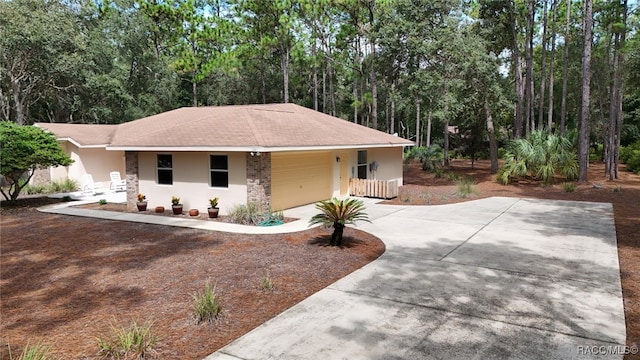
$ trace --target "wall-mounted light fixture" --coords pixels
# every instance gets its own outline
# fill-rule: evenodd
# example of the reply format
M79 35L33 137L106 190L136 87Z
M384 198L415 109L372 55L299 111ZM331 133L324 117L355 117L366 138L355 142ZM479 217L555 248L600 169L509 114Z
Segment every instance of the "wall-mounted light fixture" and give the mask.
M336 162L339 163L340 163L341 159L339 156L336 156Z
M253 150L250 154L252 155L250 156L260 156L261 153L259 151L253 152Z

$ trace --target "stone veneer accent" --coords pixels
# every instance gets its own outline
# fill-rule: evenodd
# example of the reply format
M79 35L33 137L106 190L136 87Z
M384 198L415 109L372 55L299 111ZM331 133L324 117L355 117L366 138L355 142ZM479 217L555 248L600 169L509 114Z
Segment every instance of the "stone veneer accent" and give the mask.
M138 152L129 151L125 151L126 180L127 204L127 210L132 211L137 209L136 202L137 204L137 195L139 192L139 184L138 180L139 168Z
M36 168L32 177L29 184L34 185L47 184L51 182L51 175L50 168Z
M251 153L247 153L246 157L247 189L247 203L252 202L258 203L265 208L269 208L271 201L271 153L261 153L258 155L251 155Z

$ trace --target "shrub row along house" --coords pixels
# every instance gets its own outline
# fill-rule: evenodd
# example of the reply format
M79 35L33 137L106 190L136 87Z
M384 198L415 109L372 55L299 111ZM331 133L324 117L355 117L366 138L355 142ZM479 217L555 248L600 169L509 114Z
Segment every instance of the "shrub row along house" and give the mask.
M207 209L208 198L219 197L221 202L221 212L225 213L233 205L256 202L277 211L334 197L348 195L349 178L393 180L402 186L402 161L403 147L414 145L410 141L293 104L266 104L211 107L182 108L117 125L41 123L35 125L54 133L64 149L76 161L67 168L52 168L47 175L52 180L67 177L78 180L85 174L91 174L95 182L109 182L109 172L116 171L126 174L128 207L135 210L136 194L145 193L151 207L169 204L171 196L179 196L186 208Z

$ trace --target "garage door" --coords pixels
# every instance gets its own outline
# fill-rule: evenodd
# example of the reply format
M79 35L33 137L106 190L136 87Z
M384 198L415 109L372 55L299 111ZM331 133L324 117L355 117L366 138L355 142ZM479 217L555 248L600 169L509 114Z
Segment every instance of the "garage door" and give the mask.
M271 196L272 210L280 210L324 200L331 197L332 171L329 152L288 152L286 153L272 153L271 164L272 170L271 177Z

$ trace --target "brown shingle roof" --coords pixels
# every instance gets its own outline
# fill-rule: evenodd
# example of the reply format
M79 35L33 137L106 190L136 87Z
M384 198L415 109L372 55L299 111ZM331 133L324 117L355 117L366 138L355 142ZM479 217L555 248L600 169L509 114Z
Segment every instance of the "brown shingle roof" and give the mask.
M413 145L410 141L293 104L268 104L264 105L247 105L208 107L196 107L181 108L119 125L108 148L116 149L179 148L205 148L209 149L222 148L268 149L273 150L295 148L383 146L402 146Z
M48 131L56 135L58 140L63 140L70 139L80 147L105 146L109 144L114 133L118 125L90 124L78 124L56 123L36 123L35 125Z

